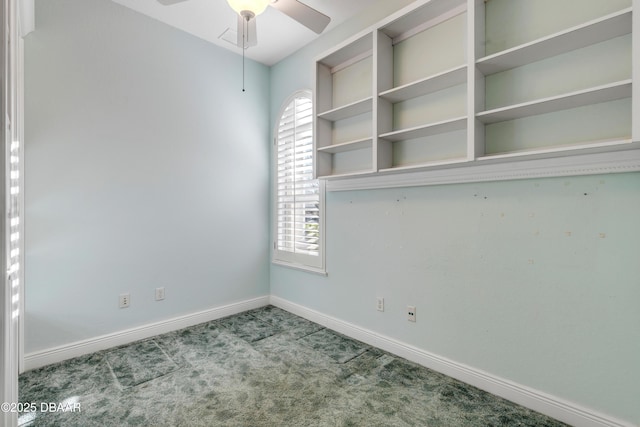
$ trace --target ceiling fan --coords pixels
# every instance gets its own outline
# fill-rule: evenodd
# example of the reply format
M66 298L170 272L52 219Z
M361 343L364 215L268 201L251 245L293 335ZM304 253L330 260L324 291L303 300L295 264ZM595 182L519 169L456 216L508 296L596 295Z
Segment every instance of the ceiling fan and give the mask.
M262 13L269 6L273 7L318 34L322 33L331 20L329 17L297 0L227 0L231 8L238 13L237 26L237 45L244 49L257 44L256 21L256 16ZM170 5L182 2L187 0L156 0L163 5Z

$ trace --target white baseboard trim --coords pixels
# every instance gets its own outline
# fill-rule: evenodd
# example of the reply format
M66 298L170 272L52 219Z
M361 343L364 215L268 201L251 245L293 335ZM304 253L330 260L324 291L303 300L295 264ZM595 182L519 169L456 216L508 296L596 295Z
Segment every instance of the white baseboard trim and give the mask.
M30 370L83 355L126 344L165 333L181 329L264 306L269 305L269 295L212 308L198 312L113 333L61 346L27 354L24 359L25 370Z
M355 325L272 295L269 300L271 304L343 334L357 340L384 350L434 370L546 415L571 425L583 427L635 427L632 423L614 418L554 396L496 376L478 369L465 365Z

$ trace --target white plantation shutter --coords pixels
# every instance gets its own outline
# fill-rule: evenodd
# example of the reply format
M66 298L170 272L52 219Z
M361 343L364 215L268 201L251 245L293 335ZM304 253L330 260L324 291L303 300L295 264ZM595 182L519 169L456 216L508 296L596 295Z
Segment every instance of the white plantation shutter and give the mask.
M7 257L6 262L7 271L6 283L10 297L10 317L9 322L14 323L11 334L15 334L15 343L21 346L21 340L18 334L22 324L23 317L22 312L23 306L21 280L24 274L21 267L23 256L23 226L21 218L22 193L21 186L22 181L21 172L21 145L19 141L14 140L8 146L6 169L9 173L6 183L7 191L7 220L5 224L6 236ZM13 368L15 374L22 369L21 363L21 349L20 347L13 353L18 355ZM15 380L17 384L17 376Z
M16 319L20 314L20 294L21 260L21 250L22 246L21 241L20 206L20 152L21 154L19 141L14 141L10 144L9 153L9 168L8 227L8 249L7 270L8 278L11 289L11 313L12 319Z
M321 186L318 180L313 179L313 113L311 97L306 93L296 93L285 107L277 125L275 142L276 146L276 160L275 243L274 247L276 260L322 269L323 263L322 249Z
M2 177L2 194L0 228L3 243L1 263L5 271L0 291L0 333L2 337L0 348L0 402L18 402L18 373L21 368L22 350L22 306L21 290L23 246L23 226L20 215L23 199L21 168L23 124L23 42L19 34L18 2L14 0L1 2L0 9L0 94L0 131L2 146L0 166ZM10 411L0 411L0 425L17 425L17 414Z

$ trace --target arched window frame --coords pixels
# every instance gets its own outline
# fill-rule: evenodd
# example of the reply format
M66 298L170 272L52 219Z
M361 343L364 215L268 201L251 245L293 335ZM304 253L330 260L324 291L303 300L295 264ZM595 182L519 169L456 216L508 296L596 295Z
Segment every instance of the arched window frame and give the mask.
M325 275L325 225L324 216L325 188L324 181L313 179L314 151L313 106L311 90L299 90L290 95L285 101L279 111L274 125L273 174L273 234L272 263ZM303 153L305 161L292 162L299 165L303 163L304 172L292 175L301 178L294 181L286 181L289 187L288 192L282 187L284 175L282 160L283 151L282 146L285 142L280 132L283 121L289 107L298 99L305 99L310 109L303 113L305 125L304 131L298 132L296 123L291 123L295 147L303 149L297 153ZM306 199L309 195L310 185L314 185L317 190L317 219L305 207ZM297 235L295 225L288 224L289 220L283 221L287 209L289 216L297 217L299 226L300 220L304 221L302 230L309 228L302 237L299 227ZM317 244L316 253L306 250ZM308 241L300 241L305 236L309 237ZM296 120L300 116L295 115Z

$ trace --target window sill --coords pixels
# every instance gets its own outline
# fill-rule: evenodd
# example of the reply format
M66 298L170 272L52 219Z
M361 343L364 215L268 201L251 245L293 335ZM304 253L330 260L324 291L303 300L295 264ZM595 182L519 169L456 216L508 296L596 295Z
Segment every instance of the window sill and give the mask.
M315 274L323 276L328 276L328 274L324 268L320 268L299 264L292 263L280 260L276 260L272 260L272 264L292 269L298 270Z

